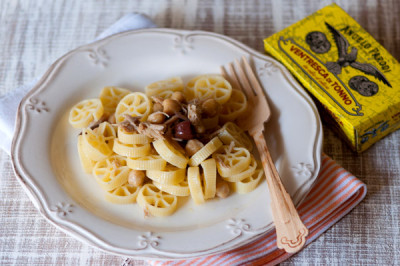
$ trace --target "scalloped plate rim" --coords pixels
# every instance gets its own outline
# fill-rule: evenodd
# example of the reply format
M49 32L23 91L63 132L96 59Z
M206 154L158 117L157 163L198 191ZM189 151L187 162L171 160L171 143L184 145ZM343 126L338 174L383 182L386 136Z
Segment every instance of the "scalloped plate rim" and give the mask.
M50 80L53 75L57 75L57 70L69 56L81 50L108 42L125 35L147 33L177 34L177 33L185 35L190 34L196 34L221 39L239 48L248 54L256 57L262 60L272 61L279 69L298 94L308 103L316 116L317 124L317 135L314 143L313 152L313 158L316 169L314 173L307 182L297 189L303 195L297 199L297 206L305 197L314 184L320 168L321 162L322 140L322 127L317 110L311 99L284 66L274 59L268 56L264 55L240 42L229 37L215 33L204 31L196 31L169 29L159 29L146 29L130 31L115 34L105 38L76 48L67 53L55 61L36 84L25 96L20 102L17 113L16 127L11 149L13 168L17 178L35 206L46 219L48 221L63 231L76 238L100 249L117 255L134 256L138 258L153 259L176 259L191 258L218 253L236 248L252 241L261 234L258 234L246 240L224 248L209 250L205 252L200 252L192 255L184 254L162 254L158 251L146 253L143 257L139 252L132 252L128 249L119 248L108 244L106 240L103 240L97 237L92 233L76 224L61 219L57 220L54 215L51 215L50 205L43 196L45 192L40 190L33 179L24 171L23 167L18 164L20 150L16 150L18 142L22 140L22 136L25 132L20 132L23 127L22 117L27 115L22 113L27 111L22 109L22 105L33 95L46 88L46 81ZM274 226L269 226L268 230L262 234L271 230Z

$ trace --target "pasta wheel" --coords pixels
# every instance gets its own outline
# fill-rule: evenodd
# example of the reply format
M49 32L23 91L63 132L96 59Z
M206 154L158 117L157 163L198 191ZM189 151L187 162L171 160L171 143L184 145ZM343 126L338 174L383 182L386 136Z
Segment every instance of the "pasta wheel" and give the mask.
M99 99L87 99L89 100L84 100L73 106L70 111L69 118L69 123L75 128L84 128L89 126L91 122L99 120L104 113L104 109L102 104Z
M151 155L144 156L137 158L127 158L127 166L132 169L139 170L163 170L166 166L167 163L161 156L157 155L149 154Z
M253 175L258 165L256 160L255 160L254 156L251 156L251 161L249 167L243 171L237 174L226 177L220 177L226 181L231 182L238 182L247 178Z
M88 158L94 161L99 161L106 158L112 154L113 153L111 148L110 147L107 143L105 138L103 134L99 133L96 132L89 128L85 128L87 129L83 129L82 134L83 140L83 144L82 146L85 153Z
M236 146L240 146L244 147L250 151L252 151L253 147L252 141L250 139L246 133L238 126L234 123L230 122L228 122L224 124L224 125L221 129L218 135L218 136L222 142L226 145L231 145L229 144L233 141L234 142Z
M219 138L217 137L215 137L210 141L203 147L192 156L189 161L189 165L192 166L197 166L203 161L207 158L213 153L219 149L223 144Z
M244 194L252 191L256 188L264 174L263 170L260 168L258 168L252 175L240 181L233 183L233 189L240 194Z
M93 168L96 163L97 162L92 160L86 155L85 150L83 144L83 137L84 136L80 135L78 137L77 147L78 145L78 152L80 160L81 165L85 172L86 173L91 173Z
M107 86L109 87L104 87L100 93L99 98L104 108L104 113L105 113L109 115L114 113L117 106L121 99L128 94L132 92L129 90L112 86Z
M170 165L167 165L164 170L147 170L146 172L146 176L158 183L164 184L175 185L181 183L186 177L186 169L178 168L174 166Z
M169 163L179 168L186 168L187 162L188 164L189 159L175 148L168 140L164 139L159 139L155 141L154 140L153 145L154 147L160 156Z
M172 195L179 196L189 196L190 194L190 190L188 184L189 183L185 180L176 185L166 184L165 184L154 181L153 182L153 183L156 187L162 191L166 192Z
M151 149L151 145L149 143L145 144L125 144L120 142L118 138L114 141L113 151L118 154L122 156L137 158L149 155Z
M110 191L126 183L127 183L130 170L126 165L126 161L124 157L118 155L114 155L105 159L98 161L94 167L92 172L100 186L106 191Z
M175 212L177 205L177 200L178 202L177 196L171 195L158 189L155 185L148 183L143 186L140 190L138 195L137 200L138 205L142 207L145 212L157 217L168 216Z
M217 172L215 159L211 158L206 160L201 163L201 166L203 170L204 184L204 198L206 199L213 198L215 197L216 189L216 174Z
M195 91L194 87L197 80L204 77L213 76L209 74L206 74L204 75L197 76L189 81L186 85L183 92L184 92L185 98L189 101L195 98Z
M139 191L141 187L136 187L130 184L126 184L119 187L118 187L111 191L107 191L105 195L105 199L110 202L118 204L124 204L135 203Z
M216 160L218 172L222 177L227 177L238 174L248 168L250 164L251 160L251 156L249 152L246 148L242 147L232 147L224 144L222 151L217 153L213 153L213 158Z
M175 77L155 82L148 85L145 88L146 95L150 97L152 96L156 96L161 97L165 99L170 98L175 91L183 91L183 82L181 78L179 77Z
M200 174L199 167L195 166L196 167L189 167L187 171L188 181L190 192L190 194L192 198L196 204L201 204L205 202L205 200L203 192L201 178Z
M223 104L227 102L231 96L232 88L229 82L220 75L208 75L198 79L195 83L194 88L194 93L195 97L201 100L212 98L216 100L219 104Z
M135 117L140 115L141 121L145 121L147 117L150 113L152 109L152 103L148 96L143 93L139 92L134 92L127 95L121 99L116 108L115 115L117 123L123 122L125 119L124 115L127 114Z
M233 88L230 99L224 104L222 106L221 110L219 114L221 122L224 123L230 121L234 121L234 120L245 112L247 108L247 101L246 97L242 91Z
M116 137L116 134L115 129L111 124L107 122L102 122L98 127L93 130L96 134L99 134L104 136L104 140L105 142L110 148L111 150L113 147L114 141Z
M121 143L126 144L146 144L151 142L153 140L147 136L146 135L132 132L126 132L121 128L123 127L118 127L118 138Z

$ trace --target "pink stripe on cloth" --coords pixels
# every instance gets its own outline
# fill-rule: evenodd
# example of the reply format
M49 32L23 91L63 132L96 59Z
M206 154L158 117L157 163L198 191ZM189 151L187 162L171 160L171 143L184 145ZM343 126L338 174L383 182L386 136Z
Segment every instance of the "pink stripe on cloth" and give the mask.
M306 246L318 237L334 224L348 213L365 197L367 190L366 185L340 166L325 154L322 154L322 164L319 177L306 198L298 208L301 217L306 226L309 230ZM239 248L224 253L192 259L171 261L149 261L150 264L159 266L160 265L275 265L285 260L293 255L277 248L275 231L267 233L251 243Z

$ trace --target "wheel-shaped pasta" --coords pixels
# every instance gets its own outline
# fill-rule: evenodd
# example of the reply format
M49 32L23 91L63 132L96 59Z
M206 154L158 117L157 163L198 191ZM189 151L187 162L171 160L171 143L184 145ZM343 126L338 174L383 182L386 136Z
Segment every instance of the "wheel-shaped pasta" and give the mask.
M149 143L145 144L125 144L120 142L118 138L114 140L113 151L118 154L122 156L131 157L135 158L142 157L149 155L149 154L151 150L151 146Z
M251 160L251 156L249 152L246 148L242 147L233 147L230 145L224 145L219 152L213 154L213 158L216 160L218 172L222 177L228 177L239 173L243 171L249 167Z
M260 168L258 168L252 175L240 181L232 183L233 185L233 189L240 194L243 194L248 193L252 191L256 188L264 174L263 170Z
M153 183L156 187L162 191L166 192L172 195L179 196L189 196L190 194L190 190L188 184L189 183L185 180L175 185L159 183L160 182L153 181Z
M218 136L222 142L226 145L231 145L229 144L233 141L234 142L236 146L240 146L244 147L250 151L252 151L253 147L252 141L250 139L246 133L238 126L234 123L232 122L228 122L224 124L224 125L220 130Z
M251 161L248 167L243 171L237 174L232 175L227 177L223 177L221 176L222 179L229 182L238 182L247 178L253 175L258 165L256 160L255 160L254 156L251 156Z
M87 99L89 100L84 100L74 105L70 111L69 116L69 123L75 128L84 128L89 126L91 122L99 120L104 113L104 109L102 104L99 99Z
M234 121L234 120L245 112L247 108L247 101L246 97L242 91L233 88L230 99L224 104L223 104L219 114L221 123L225 123L229 121Z
M205 202L205 200L202 185L199 167L195 166L196 167L189 167L187 171L187 178L189 186L190 192L190 194L192 198L196 204L201 204Z
M166 167L167 163L160 155L156 155L150 154L146 156L142 156L138 158L132 158L128 157L127 160L127 166L132 169L137 170L162 170Z
M139 92L135 92L127 95L122 98L118 104L116 108L115 115L117 123L123 122L125 119L124 115L139 116L141 117L141 121L145 121L147 117L150 113L152 109L152 103L148 96L143 93Z
M195 98L195 91L194 87L197 80L201 78L205 78L209 76L214 76L211 74L203 74L205 75L200 75L195 77L188 82L185 87L183 91L185 96L186 100L189 101Z
M121 143L128 144L146 144L151 142L151 138L143 134L141 134L134 132L127 132L123 130L121 126L119 126L117 131L118 133L118 138Z
M129 90L112 86L106 86L108 87L104 87L100 93L99 98L104 108L104 113L109 115L114 113L117 106L121 99L128 94L132 92Z
M137 200L138 205L142 207L146 214L150 214L159 217L168 216L175 212L177 205L178 200L177 196L172 195L162 191L158 189L155 185L148 183L143 186L140 190L138 195Z
M220 75L206 75L208 76L201 77L195 82L194 89L194 94L197 99L203 100L211 98L216 100L220 104L224 104L231 98L232 88L229 82Z
M136 201L137 196L141 187L136 187L130 184L126 184L121 186L120 186L111 191L107 191L105 194L105 199L110 202L118 204L124 204L135 203Z
M102 122L98 127L93 130L96 134L99 134L104 136L104 140L105 142L110 148L111 150L113 147L114 141L117 135L116 134L115 128L109 123L107 122Z
M187 162L188 164L189 159L175 148L168 140L164 139L159 139L155 141L154 140L153 145L155 149L161 157L169 163L179 168L186 168Z
M91 160L86 154L83 144L83 136L79 134L78 139L77 145L78 149L78 153L80 160L81 165L84 171L89 174L92 173L92 170L94 166L96 163L96 161Z
M127 183L130 170L126 165L126 161L124 157L118 155L114 155L105 159L98 161L93 168L92 172L96 180L102 188L106 191L110 191L126 183Z
M216 174L217 172L215 159L211 158L206 160L201 163L201 166L203 170L204 186L204 198L207 199L214 198L216 193Z
M146 176L156 182L163 184L167 184L174 185L178 184L183 181L186 177L186 169L178 168L172 165L168 165L162 170L147 170L146 172Z
M203 147L192 156L189 161L189 165L192 166L197 166L203 161L220 148L223 144L219 138L215 137L211 140Z
M84 152L88 158L94 161L98 161L106 158L112 154L113 153L103 134L95 132L95 131L89 128L87 128L82 130L83 143L82 147L83 147Z
M165 99L170 98L175 91L183 91L183 82L181 78L179 77L173 77L168 79L155 82L148 85L145 88L146 95L150 97L152 96L156 96L161 97Z

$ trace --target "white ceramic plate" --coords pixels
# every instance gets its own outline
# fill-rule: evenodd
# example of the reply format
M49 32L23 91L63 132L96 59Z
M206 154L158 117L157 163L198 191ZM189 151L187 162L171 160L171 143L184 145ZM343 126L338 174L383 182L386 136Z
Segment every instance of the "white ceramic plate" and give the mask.
M316 108L308 96L283 66L273 59L261 54L230 38L213 33L164 29L152 29L121 33L79 48L67 54L54 63L38 84L23 100L19 108L16 131L12 147L12 156L15 172L37 208L49 221L70 234L101 249L117 254L147 258L188 258L226 251L249 242L273 228L268 189L265 180L251 193L243 195L234 194L223 200L212 200L202 205L196 205L189 198L181 201L179 209L173 216L162 218L144 217L142 210L136 205L116 205L105 201L101 190L91 176L84 174L80 166L76 148L77 132L68 125L68 112L73 105L83 99L97 97L104 86L112 85L128 88L134 91L143 91L144 86L152 82L174 76L180 76L186 81L195 76L207 73L219 73L219 67L244 55L252 59L260 80L267 93L273 116L267 126L265 135L285 187L297 205L303 199L316 179L320 166L322 135L321 125Z

